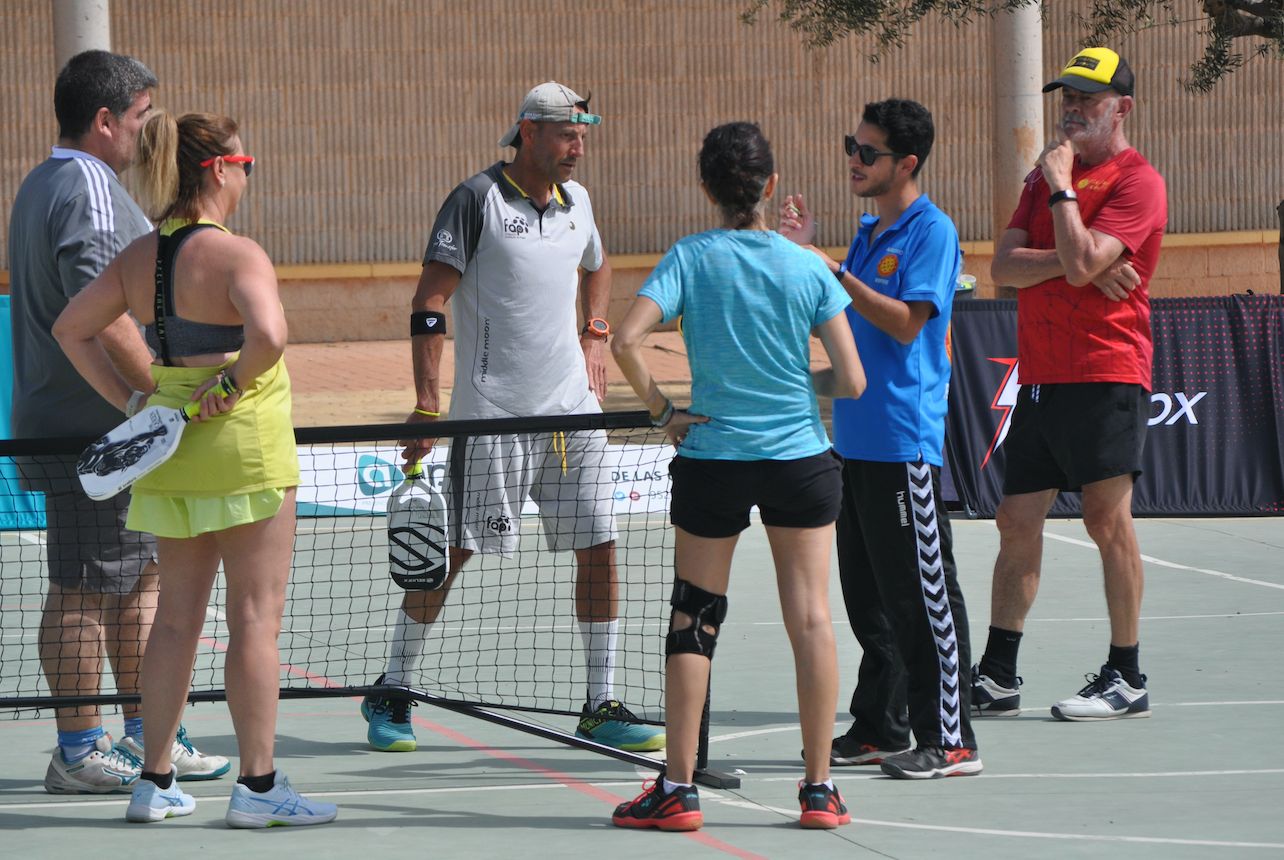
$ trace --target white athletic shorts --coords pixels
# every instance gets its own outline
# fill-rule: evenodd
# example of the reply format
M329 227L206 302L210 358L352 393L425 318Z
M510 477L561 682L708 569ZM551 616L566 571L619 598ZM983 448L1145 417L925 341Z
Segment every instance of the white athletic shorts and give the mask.
M488 435L456 439L452 442L443 488L449 511L450 545L473 551L511 557L517 553L523 505L528 496L538 508L548 550L555 551L589 548L616 539L609 471L604 464L608 438L603 430Z

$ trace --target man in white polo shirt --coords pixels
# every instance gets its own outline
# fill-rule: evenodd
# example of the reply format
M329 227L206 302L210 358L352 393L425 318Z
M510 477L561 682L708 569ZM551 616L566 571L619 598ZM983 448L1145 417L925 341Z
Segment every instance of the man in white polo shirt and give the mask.
M445 303L453 298L455 369L449 419L475 419L565 415L598 411L605 395L610 271L586 190L570 178L585 150L585 133L602 119L588 112L588 101L560 83L546 82L526 93L514 123L498 144L517 148L512 163L498 162L455 187L442 206L434 223L412 309L411 328L417 401L409 422L437 421L440 417L439 372L446 322ZM424 590L407 590L397 619L386 672L377 683L409 685L419 664L428 627L439 615L456 574L474 552L512 555L517 549L521 502L528 494L540 509L547 546L552 551L573 550L576 557L576 614L584 641L588 674L586 701L576 734L627 751L650 751L664 747L664 732L638 723L612 692L618 620L614 516L599 476L607 439L601 430L564 433L526 433L458 439L452 446L445 487L450 511L450 573ZM370 697L361 704L371 746L384 751L412 751L416 744L405 699ZM416 462L436 441L423 438L407 445L406 460ZM584 309L585 326L577 326L576 299Z

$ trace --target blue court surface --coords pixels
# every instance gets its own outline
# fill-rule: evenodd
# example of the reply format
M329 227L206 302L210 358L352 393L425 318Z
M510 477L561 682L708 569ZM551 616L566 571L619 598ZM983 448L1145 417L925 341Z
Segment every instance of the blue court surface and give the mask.
M734 792L701 788L706 827L691 835L622 831L608 823L613 805L636 794L647 771L426 705L412 711L420 749L412 754L370 751L355 699L292 700L282 703L277 764L302 791L340 804L337 822L303 830L229 831L223 824L230 780L186 784L199 807L188 817L147 826L124 823L125 797L50 796L40 785L55 740L51 717L0 722L0 855L13 857L248 855L252 856L605 857L1129 857L1284 857L1284 663L1284 531L1278 518L1149 520L1137 522L1147 575L1141 638L1142 669L1148 673L1153 718L1088 724L1053 722L1047 706L1074 693L1105 659L1108 635L1098 556L1078 521L1051 521L1046 528L1044 581L1022 645L1023 711L1019 717L977 721L984 768L981 776L921 782L890 780L873 768L837 768L834 775L853 813L853 824L830 832L799 830L796 781L802 776L791 656L780 619L765 537L757 524L743 536L732 575L731 608L714 664L710 765L743 780ZM983 646L989 615L989 578L998 543L993 522L955 520L956 551L977 654ZM236 746L225 705L203 704L190 708L184 722L200 748L232 756ZM855 679L860 653L844 619L835 575L832 598L842 674L841 709ZM572 719L539 718L550 726L570 730ZM120 715L108 714L106 727L119 734ZM5 637L31 635L5 627Z

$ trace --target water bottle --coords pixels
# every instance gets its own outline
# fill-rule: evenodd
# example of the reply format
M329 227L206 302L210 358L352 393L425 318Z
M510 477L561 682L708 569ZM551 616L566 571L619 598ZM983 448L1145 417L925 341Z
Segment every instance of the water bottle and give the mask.
M390 572L395 583L405 590L435 590L445 583L448 571L446 502L442 493L431 485L424 474L422 463L417 461L410 469L401 485L392 492L388 505L388 533Z

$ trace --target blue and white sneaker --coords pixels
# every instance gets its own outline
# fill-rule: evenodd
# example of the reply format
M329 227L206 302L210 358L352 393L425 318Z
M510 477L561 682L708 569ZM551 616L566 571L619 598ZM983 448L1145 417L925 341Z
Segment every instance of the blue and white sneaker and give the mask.
M97 739L90 753L75 762L66 762L60 748L55 749L44 780L45 791L52 794L93 794L131 791L141 772L141 762L128 753L113 745L110 735L104 734Z
M1020 715L1020 687L1024 681L1020 676L1016 677L1015 684L1012 688L1003 687L991 678L981 672L978 665L973 665L972 670L972 707L971 716L976 717L1012 717Z
M130 801L125 814L126 821L140 823L156 822L172 817L179 817L191 814L194 810L196 805L193 797L181 791L177 783L177 769L171 765L171 772L174 779L169 788L163 789L149 780L140 778L134 785Z
M257 794L241 783L235 783L225 818L227 825L234 828L261 828L277 826L302 826L328 823L337 817L337 805L308 799L294 790L285 776L278 771L273 788L267 792Z
M362 701L360 712L369 725L367 735L368 742L374 750L389 752L407 752L416 750L417 743L409 717L410 709L415 703L411 700L403 698L382 698L367 696ZM383 684L385 675L381 675L375 680L375 685Z
M665 748L666 736L662 729L636 722L636 716L618 701L610 700L591 710L587 702L583 707L576 732L577 736L625 751L638 752L656 751Z
M1119 671L1107 665L1103 665L1099 675L1085 675L1089 682L1077 695L1052 705L1051 712L1053 717L1067 721L1087 721L1150 717L1148 694L1145 687L1146 675L1141 675L1141 687L1133 687L1126 682Z
M211 780L222 776L230 770L230 761L225 757L204 753L195 748L188 736L185 728L180 726L170 754L172 763L177 769L177 780L184 781ZM143 745L133 738L126 736L117 744L117 748L127 752L141 763L145 757Z

